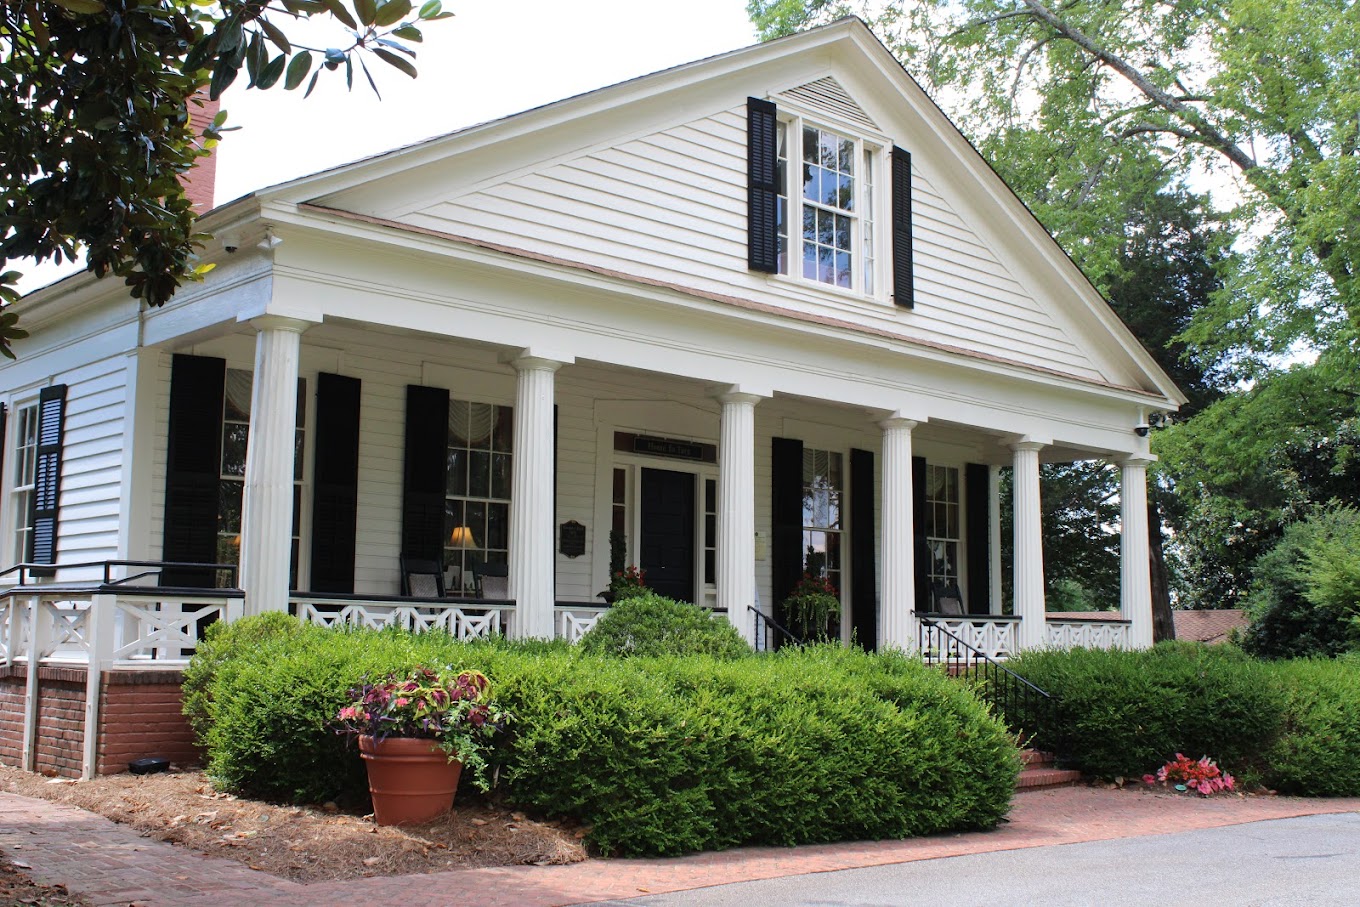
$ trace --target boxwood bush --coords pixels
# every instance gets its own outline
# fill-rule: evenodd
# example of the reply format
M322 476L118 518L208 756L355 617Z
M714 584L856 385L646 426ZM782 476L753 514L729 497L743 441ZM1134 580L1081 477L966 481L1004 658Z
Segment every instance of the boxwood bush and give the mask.
M1264 748L1279 735L1284 723L1285 698L1278 684L1255 662L1230 649L1173 644L1142 651L1076 649L1025 653L1011 662L1010 668L1060 699L1061 717L1054 728L1038 730L1036 745L1056 752L1066 763L1098 778L1139 777L1161 766L1178 751L1196 758L1208 754L1227 770L1251 782L1262 779Z
M1360 657L1262 662L1231 647L1171 643L1141 652L1083 650L1032 652L1012 660L1010 667L1062 700L1062 719L1056 731L1040 734L1037 745L1055 750L1067 763L1097 777L1142 777L1179 752L1194 758L1207 754L1249 786L1261 784L1285 793L1320 796L1360 796Z
M483 669L494 683L497 697L517 716L509 741L494 757L500 785L494 794L540 814L575 817L590 827L590 840L604 852L635 855L676 853L746 844L785 844L899 836L992 826L1005 815L1019 767L1013 740L964 687L900 655L878 656L830 647L726 660L707 655L620 658L594 655L559 643L458 642L440 634L329 630L308 626L295 633L269 635L232 653L229 668L219 663L208 688L205 743L211 772L226 787L257 796L298 801L365 795L364 773L352 745L329 729L349 685L361 677L426 663Z
M1282 792L1310 796L1360 796L1360 656L1347 656L1336 660L1313 659L1271 663L1267 668L1285 692L1287 703L1284 730L1269 751L1267 783Z
M716 617L709 611L689 603L668 598L649 591L617 601L580 640L583 650L592 654L624 656L648 656L704 654L726 659L739 658L750 654L750 648L729 621Z

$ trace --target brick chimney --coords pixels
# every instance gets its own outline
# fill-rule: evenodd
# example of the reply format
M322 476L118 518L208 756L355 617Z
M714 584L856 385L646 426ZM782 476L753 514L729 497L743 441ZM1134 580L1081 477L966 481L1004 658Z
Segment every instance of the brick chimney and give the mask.
M212 155L198 159L194 167L181 177L185 189L185 193L192 203L196 214L201 215L214 207L215 171L216 156ZM206 92L201 92L187 104L193 133L200 137L219 112L220 101L208 99Z

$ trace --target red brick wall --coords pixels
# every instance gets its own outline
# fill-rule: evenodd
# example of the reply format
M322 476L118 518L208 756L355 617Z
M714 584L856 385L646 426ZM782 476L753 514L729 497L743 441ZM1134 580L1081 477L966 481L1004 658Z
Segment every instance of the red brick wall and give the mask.
M182 713L181 677L180 673L120 671L104 673L101 682L101 705L98 750L98 774L109 774L127 771L127 762L144 757L164 757L177 764L195 764L202 761L187 720Z
M100 718L98 734L97 768L100 775L126 771L129 760L159 755L179 764L193 764L201 761L187 722L181 712L180 672L150 671L104 671L100 686ZM35 767L40 773L79 778L82 765L86 673L84 667L66 668L43 667L39 669L38 737ZM0 668L0 762L17 767L21 758L27 667L19 665Z
M0 669L0 763L10 766L18 766L21 758L26 675L22 668L7 667Z
M199 158L191 170L182 177L186 195L193 204L196 215L201 215L213 208L215 192L215 170L216 158L214 154L204 158ZM205 93L189 101L188 106L191 125L194 133L201 137L204 129L209 126L219 111L221 102L207 99ZM197 101L203 102L201 107Z

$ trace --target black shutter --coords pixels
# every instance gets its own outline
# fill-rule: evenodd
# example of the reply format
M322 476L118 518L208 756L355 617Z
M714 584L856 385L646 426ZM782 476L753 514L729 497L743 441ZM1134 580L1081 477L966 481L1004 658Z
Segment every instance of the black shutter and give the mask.
M6 432L8 407L4 404L0 404L0 475L3 475L4 452L7 444L9 443Z
M168 449L162 557L167 562L216 563L221 459L222 414L225 378L225 360L178 354L173 357L168 428ZM161 585L211 588L216 583L212 570L163 571Z
M443 561L443 549L448 441L449 395L446 389L407 385L401 554L409 558ZM403 594L409 593L402 577Z
M913 536L915 595L915 611L919 613L931 612L933 606L930 596L930 584L929 580L931 555L927 537L927 517L926 494L927 464L924 457L912 457Z
M748 97L747 107L748 121L748 263L751 270L769 273L777 272L777 203L779 192L776 105L769 101Z
M850 453L849 536L852 586L851 609L851 627L859 644L868 651L875 651L878 631L876 579L877 575L875 525L875 481L873 452L853 448Z
M895 146L892 150L892 251L894 304L911 309L914 305L914 283L912 241L911 153Z
M313 506L310 589L315 592L353 593L356 541L361 380L355 378L320 372L317 381Z
M27 560L35 564L52 565L56 563L58 516L64 434L64 413L67 389L66 385L53 385L41 389L39 398L38 429L34 491L30 501L31 532ZM54 575L54 570L32 570L33 575Z
M968 566L967 574L968 590L968 613L973 614L987 614L990 610L990 491L989 470L986 465L970 463L965 465L965 498L967 529L966 546Z
M796 439L772 438L772 476L771 487L772 535L770 548L772 593L773 601L765 611L788 627L787 616L783 611L784 600L792 593L802 575L803 567L802 529L803 496L802 473L803 443Z

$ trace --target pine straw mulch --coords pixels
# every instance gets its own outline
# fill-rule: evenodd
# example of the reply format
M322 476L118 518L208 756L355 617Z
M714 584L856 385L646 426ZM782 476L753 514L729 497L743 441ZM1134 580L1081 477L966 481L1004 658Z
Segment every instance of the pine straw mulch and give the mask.
M140 831L144 836L185 846L205 854L234 859L260 871L301 882L525 864L546 865L572 863L586 859L585 830L565 823L540 822L485 801L457 801L450 816L428 825L399 828L377 826L371 817L343 812L330 803L320 807L281 806L219 792L202 771L178 771L139 776L121 773L79 783L52 779L0 766L0 790L69 804L96 813ZM34 902L61 905L83 902L55 900Z

